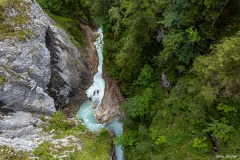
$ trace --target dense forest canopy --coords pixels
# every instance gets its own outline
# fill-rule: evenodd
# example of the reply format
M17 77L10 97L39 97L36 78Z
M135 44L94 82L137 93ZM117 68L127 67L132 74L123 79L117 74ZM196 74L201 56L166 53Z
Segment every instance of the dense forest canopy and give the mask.
M127 99L121 106L126 111L125 132L121 137L116 138L116 143L122 143L125 148L126 159L137 160L150 159L154 160L165 159L182 159L186 158L195 159L213 159L218 155L240 155L239 121L240 111L240 15L240 0L234 0L124 0L120 1L110 0L73 0L51 1L40 0L52 14L61 15L75 19L80 16L86 21L93 19L99 24L103 26L104 34L104 55L107 72L119 82L122 91ZM168 86L164 85L164 81L168 83Z
M127 159L183 159L188 157L192 159L212 159L219 155L239 155L240 149L240 143L238 136L240 123L238 119L240 111L239 82L240 74L239 70L240 50L239 46L240 40L240 9L240 2L232 0L206 0L202 1L192 0L134 0L130 1L124 1L120 4L113 4L108 13L103 19L105 39L104 55L107 70L110 75L117 79L127 99L122 105L127 117L125 121L126 129L124 135L115 141L124 145ZM163 75L167 76L170 86L163 86Z

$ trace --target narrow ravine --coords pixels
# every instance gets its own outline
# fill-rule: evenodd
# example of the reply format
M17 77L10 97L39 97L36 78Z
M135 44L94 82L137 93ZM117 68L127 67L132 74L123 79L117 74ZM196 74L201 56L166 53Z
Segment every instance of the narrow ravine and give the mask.
M105 82L102 76L103 54L102 56L103 42L103 36L102 29L100 28L98 29L99 35L99 36L94 43L95 47L96 47L99 60L98 70L96 74L94 75L93 84L86 90L86 94L88 99L84 103L80 105L80 109L77 113L77 117L83 121L85 125L90 131L95 132L99 131L104 127L114 132L116 136L121 135L123 132L123 124L119 122L118 121L119 117L116 117L113 121L106 124L100 124L94 116L94 113L98 108L104 95L105 86ZM115 145L115 152L117 160L124 160L122 145Z

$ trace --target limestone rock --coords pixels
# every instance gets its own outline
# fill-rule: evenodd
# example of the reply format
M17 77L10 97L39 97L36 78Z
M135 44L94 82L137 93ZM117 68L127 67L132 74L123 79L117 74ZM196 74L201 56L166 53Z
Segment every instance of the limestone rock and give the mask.
M0 107L0 111L21 111L50 114L55 112L57 108L66 108L73 105L74 103L76 111L77 106L85 97L85 90L91 83L93 74L93 70L97 67L97 60L95 50L92 45L95 35L89 26L82 25L82 29L85 35L85 38L88 37L85 41L86 47L78 49L70 40L70 36L61 29L55 26L55 24L42 10L35 0L24 0L22 1L17 1L18 5L8 6L5 11L8 16L1 25L5 24L6 25L13 26L14 32L12 33L8 32L8 31L0 36ZM15 16L21 16L24 22L15 21ZM19 5L19 9L15 7ZM21 37L18 35L24 35Z
M18 150L24 150L31 151L43 141L53 139L51 135L40 135L41 129L37 127L42 123L38 116L41 114L51 114L55 112L57 108L73 108L77 110L78 106L85 97L85 90L91 83L94 72L94 68L97 68L97 59L96 52L92 43L95 37L94 33L90 27L82 25L82 28L85 38L84 42L86 47L78 48L70 41L70 36L61 29L57 28L55 22L48 17L42 10L35 0L9 0L5 10L6 16L3 20L1 16L0 31L0 145L6 145Z
M111 121L116 117L119 117L124 118L124 114L123 111L120 110L120 105L124 100L124 98L118 86L116 81L110 77L105 74L105 85L106 83L105 89L104 96L102 100L100 105L99 105L97 110L95 113L95 117L100 121L98 122L103 123Z
M45 15L39 6L35 3L24 1L19 4L19 9L25 9L22 19L26 19L24 23L20 24L16 21L12 21L5 19L4 22L9 23L14 26L17 26L18 30L24 30L29 32L29 34L25 33L26 37L23 36L22 38L14 36L12 38L10 32L6 32L5 39L3 36L0 42L0 55L1 59L0 64L0 73L1 77L4 77L4 82L0 86L0 100L4 105L1 106L1 108L8 108L14 111L42 112L50 114L55 112L54 102L53 98L48 95L47 90L47 86L51 77L50 62L50 54L46 46L45 41L46 31L51 22L49 18ZM13 19L17 16L20 16L20 11L15 8L9 5L6 14ZM21 5L26 5L26 8L21 8Z
M69 97L70 102L68 106L64 108L64 111L69 113L68 115L74 116L78 109L80 104L84 101L86 97L85 95L85 91L92 83L92 78L95 73L97 69L98 63L98 59L96 49L94 46L93 42L95 41L96 37L94 30L89 27L89 26L82 24L81 23L81 28L84 35L83 42L84 40L85 47L78 48L81 54L81 60L84 64L80 63L75 64L77 69L75 71L73 67L71 67L72 75L72 80L75 84L71 86L74 87L70 93L70 99ZM79 80L73 76L80 76ZM78 83L75 83L74 79L78 81ZM85 66L85 68L81 68L81 66ZM77 71L79 72L81 73L77 73Z
M75 46L71 42L67 34L51 24L47 30L46 37L46 46L50 52L51 58L51 71L52 75L48 86L48 90L51 96L54 97L56 107L63 107L69 103L69 97L76 95L79 91L79 88L84 89L88 82L91 77L86 68L81 57L81 54ZM64 37L68 37L67 39Z
M41 120L37 117L39 116L29 113L20 111L9 115L7 116L1 116L0 127L1 131L0 140L0 144L2 145L6 145L14 148L18 150L26 150L28 151L34 149L39 144L38 141L41 140L41 136L39 134L42 129L34 127L31 123L37 124L35 125L41 125Z
M11 147L16 150L31 151L45 141L49 141L53 144L55 148L60 148L67 147L72 148L72 152L74 152L74 148L75 149L81 150L81 146L79 141L76 137L72 136L65 137L61 139L54 139L54 135L49 133L43 132L42 133L42 128L38 127L41 125L47 122L43 122L39 119L39 115L26 112L18 111L20 112L13 113L6 116L0 116L0 127L1 131L0 138L0 143L1 147L3 145Z
M167 90L171 89L171 86L172 88L170 81L169 83L168 77L164 74L166 73L162 73L161 77L162 75L161 83L163 87Z

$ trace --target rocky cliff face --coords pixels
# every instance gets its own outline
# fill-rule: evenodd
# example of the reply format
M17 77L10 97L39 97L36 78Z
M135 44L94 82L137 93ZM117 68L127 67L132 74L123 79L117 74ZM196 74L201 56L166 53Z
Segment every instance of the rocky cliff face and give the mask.
M59 108L63 108L72 113L78 109L78 105L85 99L85 91L91 83L95 68L97 67L97 58L95 49L92 43L95 37L94 33L89 26L83 25L81 29L85 35L85 47L79 49L70 41L70 37L63 30L58 28L55 23L45 14L35 0L9 0L5 1L0 1L0 120L0 144L4 144L19 148L19 143L23 142L23 149L32 150L36 144L33 137L40 137L35 135L41 131L35 127L40 124L39 113L52 114ZM21 131L21 135L17 133Z
M116 81L106 74L105 70L104 72L105 88L104 96L101 102L101 103L95 113L95 117L99 120L100 123L110 122L111 121L116 117L124 118L124 112L120 109L120 105L124 100L124 98L118 86Z
M1 27L6 29L4 33L1 33L0 40L0 75L1 79L0 88L0 110L33 112L50 114L55 112L56 108L63 108L69 105L70 99L77 95L81 101L85 96L84 91L91 82L92 73L90 68L96 67L97 59L90 59L88 54L95 54L92 46L87 44L86 50L82 49L81 52L72 44L68 35L62 30L56 27L54 22L46 15L35 1L26 0L22 1L14 0L5 2L5 11L4 9L5 16L1 21ZM91 30L85 26L85 27L89 33ZM93 66L87 65L93 63ZM94 36L93 32L90 36ZM91 60L91 62L86 61Z

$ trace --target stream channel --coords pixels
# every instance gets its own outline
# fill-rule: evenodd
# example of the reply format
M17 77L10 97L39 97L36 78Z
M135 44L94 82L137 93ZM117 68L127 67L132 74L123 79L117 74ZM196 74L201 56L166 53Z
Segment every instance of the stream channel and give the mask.
M123 124L117 121L120 118L116 117L112 122L101 124L100 124L94 116L94 113L98 108L104 95L105 86L105 82L102 76L103 54L102 56L103 42L103 35L101 27L100 29L99 27L98 31L100 35L99 36L94 43L95 47L96 47L99 61L97 73L94 75L93 84L86 90L86 94L88 99L84 103L80 105L80 108L77 113L77 117L83 121L85 125L89 130L93 132L97 132L101 130L103 128L107 128L108 130L112 130L115 134L117 136L122 134L123 132ZM115 145L115 149L116 159L119 160L124 160L123 150L121 145Z

